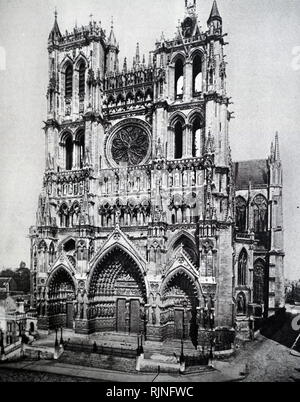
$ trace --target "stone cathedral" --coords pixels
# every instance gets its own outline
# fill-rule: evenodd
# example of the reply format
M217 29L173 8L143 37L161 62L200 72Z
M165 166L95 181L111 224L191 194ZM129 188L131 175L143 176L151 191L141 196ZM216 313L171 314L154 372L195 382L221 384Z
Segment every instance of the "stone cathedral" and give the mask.
M48 39L49 67L49 83L47 93L47 118L44 126L46 163L41 194L39 198L36 225L30 229L31 247L32 303L38 313L38 328L50 330L62 325L84 335L99 332L141 333L150 340L189 339L198 344L210 333L224 334L248 328L249 316L262 317L282 306L284 294L283 271L282 171L277 134L268 159L232 162L228 130L232 113L226 87L225 36L217 3L213 2L205 31L200 28L196 11L196 0L185 0L183 17L177 27L175 37L168 41L163 34L147 57L141 55L138 43L133 61L119 59L119 46L112 26L109 34L92 18L88 26L76 27L70 32L61 33L55 13L55 22Z

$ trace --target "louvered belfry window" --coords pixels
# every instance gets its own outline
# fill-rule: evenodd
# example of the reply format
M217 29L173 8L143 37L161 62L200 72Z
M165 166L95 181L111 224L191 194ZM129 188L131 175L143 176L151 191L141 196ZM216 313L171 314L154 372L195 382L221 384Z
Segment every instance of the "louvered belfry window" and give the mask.
M69 134L66 139L65 144L65 148L66 166L66 170L72 170L73 164L73 142L71 134Z
M65 96L66 98L70 98L72 97L73 87L73 69L71 65L70 65L66 68L65 75Z
M82 62L79 67L79 96L84 96L85 92L85 66L84 62Z

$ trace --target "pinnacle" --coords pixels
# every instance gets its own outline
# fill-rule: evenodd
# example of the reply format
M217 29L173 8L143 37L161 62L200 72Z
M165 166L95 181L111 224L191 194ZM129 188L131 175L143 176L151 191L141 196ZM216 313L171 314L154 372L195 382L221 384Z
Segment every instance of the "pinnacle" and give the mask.
M49 35L48 41L54 41L61 38L62 36L58 25L57 18L58 12L57 14L57 10L55 7L54 16L55 18L53 27Z
M279 143L279 137L278 132L276 132L275 139L275 148L274 152L275 156L275 160L278 161L280 160Z
M219 12L216 0L214 0L211 11L210 16L208 20L208 23L214 20L218 20L222 21L222 19Z
M111 24L111 28L110 35L108 41L108 43L109 45L117 47L117 43L116 38L114 32L113 19L112 17Z

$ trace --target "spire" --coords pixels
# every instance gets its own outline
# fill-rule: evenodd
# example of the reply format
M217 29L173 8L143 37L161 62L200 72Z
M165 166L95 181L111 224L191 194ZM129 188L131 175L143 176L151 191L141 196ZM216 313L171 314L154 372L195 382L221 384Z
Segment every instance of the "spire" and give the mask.
M139 42L137 42L136 51L136 56L135 61L136 59L136 64L139 65L140 63L140 53L139 46Z
M276 132L275 139L275 147L274 151L275 161L279 161L280 159L279 144L279 139L278 132Z
M152 56L151 52L149 52L148 67L149 68L153 67L152 66Z
M216 20L220 21L222 24L222 19L219 12L216 0L214 0L211 11L210 16L207 22L209 25L212 21Z
M43 205L42 198L42 194L40 194L38 200L38 206L36 214L36 220L37 226L41 226L42 224L42 215Z
M125 56L123 66L123 72L126 73L127 73L127 59Z
M45 200L44 213L44 224L47 226L51 226L51 211L49 199L48 193L46 192Z
M55 19L53 27L49 35L48 40L48 41L53 42L57 41L58 40L62 37L58 24L57 19L57 11L55 7L55 11L54 13Z
M116 38L114 33L113 24L113 17L111 17L111 28L110 35L108 39L108 45L110 46L117 47L117 43Z
M271 144L270 154L270 158L273 163L275 156L274 148L274 145L273 140Z

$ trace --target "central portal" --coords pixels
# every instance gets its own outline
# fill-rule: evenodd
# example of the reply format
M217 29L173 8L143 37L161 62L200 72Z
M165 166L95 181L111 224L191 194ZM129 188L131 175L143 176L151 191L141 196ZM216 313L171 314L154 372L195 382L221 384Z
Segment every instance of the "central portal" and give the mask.
M122 333L138 334L144 332L145 325L144 324L144 308L146 301L146 288L142 272L134 260L124 251L120 248L116 247L100 261L93 273L90 285L89 300L89 305L94 314L90 317L95 321L95 330L98 332L107 332L114 331Z

